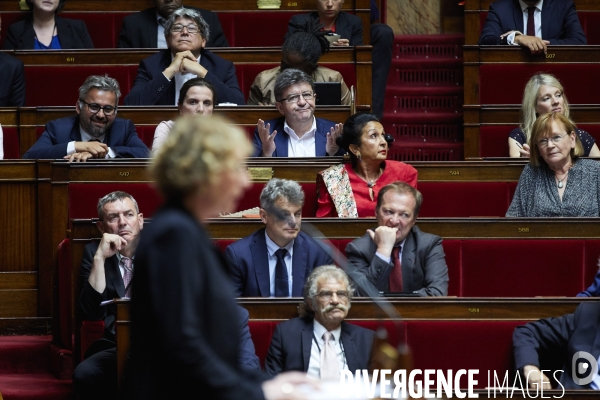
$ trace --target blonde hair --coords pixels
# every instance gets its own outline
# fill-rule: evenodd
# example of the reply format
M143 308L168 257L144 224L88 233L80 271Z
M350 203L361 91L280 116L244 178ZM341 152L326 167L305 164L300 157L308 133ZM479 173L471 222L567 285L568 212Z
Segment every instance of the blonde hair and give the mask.
M524 134L528 143L532 145L533 142L530 142L531 134L534 124L538 116L536 112L536 107L540 88L545 85L554 87L561 91L564 103L564 111L563 115L568 119L570 119L570 110L568 101L564 92L564 88L558 79L554 76L550 74L541 73L537 73L530 78L525 87L522 102L522 106L521 111L522 115L520 127Z
M555 122L563 126L567 134L574 132L575 134L575 147L570 152L573 162L580 156L584 155L584 148L577 134L577 129L574 123L564 115L558 112L549 112L538 117L533 126L532 131L530 153L530 163L534 168L546 163L540 155L538 144L539 140L548 132L551 132L553 123Z
M150 172L159 189L167 199L183 198L197 190L203 191L209 189L220 177L223 171L239 168L238 162L240 153L244 158L252 153L252 146L246 135L242 130L223 118L218 116L188 115L181 117L177 120L166 141L158 150L150 167Z

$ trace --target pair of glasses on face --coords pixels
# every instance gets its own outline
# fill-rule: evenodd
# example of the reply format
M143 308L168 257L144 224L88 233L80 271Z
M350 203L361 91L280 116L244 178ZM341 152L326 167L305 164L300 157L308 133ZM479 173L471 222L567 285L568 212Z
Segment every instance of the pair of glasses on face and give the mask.
M339 300L346 300L348 297L348 292L346 291L339 291L335 292L329 291L321 291L321 292L317 294L317 296L326 301L330 301L333 296L333 294L337 294L336 295Z
M80 102L86 104L88 108L91 113L96 114L101 110L102 110L105 116L110 116L114 114L116 112L117 108L109 105L105 106L100 106L99 104L93 103L88 103L84 100L80 100Z
M316 96L317 95L311 92L305 92L301 94L296 94L288 96L288 97L281 100L279 101L286 101L290 103L297 103L299 100L301 95L306 101L308 101L313 100Z
M185 25L179 24L174 24L171 28L170 32L178 33L182 32L184 28L186 28L189 34L194 34L198 33L199 29L198 25L194 24Z
M566 133L562 135L558 135L551 138L550 139L546 138L539 140L538 143L539 147L544 148L548 146L549 142L550 141L551 141L555 144L558 144L562 139L564 137L569 134Z

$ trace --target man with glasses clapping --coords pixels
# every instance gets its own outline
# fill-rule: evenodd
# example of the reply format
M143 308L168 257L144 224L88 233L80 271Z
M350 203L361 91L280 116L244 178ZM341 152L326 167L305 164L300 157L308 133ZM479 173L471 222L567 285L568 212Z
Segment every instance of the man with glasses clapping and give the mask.
M258 157L306 157L341 156L345 152L336 143L336 138L342 134L343 124L320 118L314 117L316 95L314 83L311 77L304 72L297 69L289 68L280 73L274 84L275 105L282 117L268 121L258 120L257 128L254 133L254 144L255 150L253 156Z
M115 79L105 76L92 75L88 77L84 83L79 89L79 99L76 103L76 109L77 115L50 121L46 125L43 133L36 142L25 154L22 158L31 159L54 159L63 158L69 161L84 162L91 158L149 158L149 150L137 135L132 121L116 117L118 104L118 100L121 95L119 84Z

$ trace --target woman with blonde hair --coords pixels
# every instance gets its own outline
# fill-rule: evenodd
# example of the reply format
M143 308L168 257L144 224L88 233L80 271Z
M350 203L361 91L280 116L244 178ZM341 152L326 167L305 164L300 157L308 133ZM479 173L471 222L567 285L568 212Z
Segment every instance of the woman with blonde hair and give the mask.
M142 233L136 253L131 305L131 348L126 372L123 378L124 399L156 399L200 397L214 399L277 399L287 397L297 383L309 383L304 374L297 372L285 373L269 380L258 372L238 368L238 359L240 348L238 307L233 297L233 288L227 273L226 260L210 239L206 226L210 218L232 211L250 183L244 161L252 153L252 146L243 131L218 116L181 116L153 160L150 172L165 202Z
M505 217L600 217L600 163L593 160L579 158L583 153L583 146L576 133L577 128L566 116L559 112L552 112L541 115L534 123L531 134L531 149L528 163L521 174L512 202Z
M520 126L509 133L508 141L510 157L529 157L530 145L529 141L534 123L539 115L550 112L559 112L570 120L570 109L568 101L565 95L563 86L556 77L550 74L538 73L531 77L525 87L523 96L521 114L522 114ZM582 155L588 157L600 157L600 150L595 143L595 139L587 132L583 130L577 129L576 133L582 143L584 151Z

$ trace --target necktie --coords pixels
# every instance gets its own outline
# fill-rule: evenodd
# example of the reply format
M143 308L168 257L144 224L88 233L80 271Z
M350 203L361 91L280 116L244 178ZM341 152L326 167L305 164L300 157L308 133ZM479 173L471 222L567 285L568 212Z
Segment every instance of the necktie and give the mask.
M534 14L536 7L527 7L528 13L527 27L527 31L526 35L531 36L535 36L535 27Z
M401 246L395 246L392 251L392 259L394 266L390 274L389 280L390 292L402 292L403 290L402 274L401 261L399 257Z
M289 288L289 284L288 273L284 258L287 253L287 249L281 248L275 252L277 260L275 271L275 297L290 297Z
M133 267L132 260L129 258L125 257L121 257L121 262L124 268L123 281L126 290L125 297L131 297L131 287L130 283L133 276Z
M336 354L335 355L334 340L335 340L331 332L325 332L323 335L324 344L323 349L321 353L321 363L320 370L321 380L339 380L339 369L338 360Z
M100 142L100 140L96 138L92 138L88 141L91 142Z

